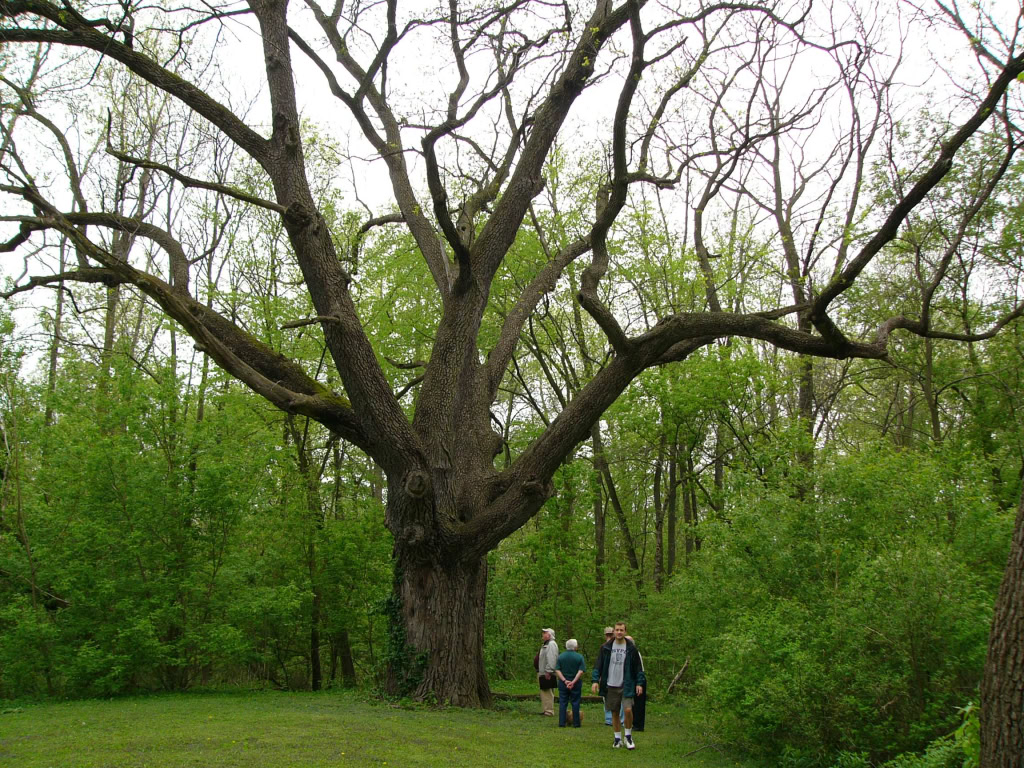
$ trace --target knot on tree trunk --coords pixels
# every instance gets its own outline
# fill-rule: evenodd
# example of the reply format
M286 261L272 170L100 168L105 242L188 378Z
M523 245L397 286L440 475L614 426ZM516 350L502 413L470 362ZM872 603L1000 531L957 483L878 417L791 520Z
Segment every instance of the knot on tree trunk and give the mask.
M416 499L423 498L428 492L430 487L429 476L426 472L419 470L413 470L408 473L405 478L403 484L403 488L406 494Z
M502 451L504 447L504 439L502 435L492 430L491 430L486 439L486 448L491 459L499 455Z
M294 202L287 207L284 214L284 218L287 224L291 227L302 229L307 227L314 223L316 215L303 204L299 202Z
M533 498L539 498L545 500L553 496L555 491L552 481L543 482L536 479L532 479L525 482L523 488L525 494Z
M404 544L408 547L414 547L426 541L427 537L427 533L423 526L415 524L403 528L401 537Z

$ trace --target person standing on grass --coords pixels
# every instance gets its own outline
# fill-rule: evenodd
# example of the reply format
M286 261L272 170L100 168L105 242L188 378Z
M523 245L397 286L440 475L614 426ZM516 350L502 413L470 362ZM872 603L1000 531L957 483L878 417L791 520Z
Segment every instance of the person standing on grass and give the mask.
M537 657L537 668L542 710L541 714L545 716L554 716L554 698L553 691L556 686L555 670L558 658L558 647L553 629L545 627L542 631L542 644Z
M580 707L582 686L581 679L583 674L586 670L584 657L577 650L578 645L576 639L568 639L566 643L566 650L558 656L556 664L556 675L558 679L559 697L559 727L565 727L567 707L571 701L571 710L573 727L581 727Z
M597 664L592 673L592 692L600 692L605 698L605 705L612 713L614 736L612 748L619 748L624 744L630 751L636 747L632 737L633 713L633 703L636 695L642 694L646 681L642 665L635 645L626 639L626 624L620 621L615 624L613 638L601 647ZM624 712L625 735L620 729L620 705Z
M605 725L612 726L612 715L610 709L608 708L606 699L603 699L604 709ZM606 626L604 630L604 643L610 642L614 636L614 630L612 626ZM595 668L598 666L597 662L595 660Z
M633 712L633 731L638 732L644 731L645 726L646 704L647 696L646 689L638 690L634 701ZM641 670L645 673L642 656L638 650L637 654L639 661ZM627 641L635 644L635 640L631 635L626 636Z

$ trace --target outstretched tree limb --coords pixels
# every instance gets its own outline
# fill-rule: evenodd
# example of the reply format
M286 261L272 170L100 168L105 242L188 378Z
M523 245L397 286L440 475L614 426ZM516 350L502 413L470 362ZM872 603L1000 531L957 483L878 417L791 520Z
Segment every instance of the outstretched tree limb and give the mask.
M310 416L369 452L374 448L373 439L365 433L348 402L308 376L299 366L278 354L181 290L170 285L154 275L142 272L87 239L75 224L75 219L105 226L131 227L133 234L149 237L163 247L181 248L169 235L150 225L110 214L92 213L60 214L33 190L25 189L22 194L46 214L33 222L36 227L56 229L65 235L90 258L103 265L103 269L91 269L65 273L57 277L66 281L99 282L107 284L130 284L155 300L168 315L177 321L218 364L282 410ZM32 286L46 284L53 281L33 277Z
M49 275L33 276L29 278L28 282L13 287L8 291L0 292L0 298L8 299L18 294L31 291L39 287L51 286L55 283L59 285L66 281L70 282L95 283L110 286L122 284L125 282L111 270L100 268L87 268Z
M909 214L942 179L952 167L956 153L992 115L1010 85L1024 70L1024 53L1009 59L983 99L972 114L950 138L940 144L936 158L907 193L893 208L876 232L840 274L814 298L809 313L810 320L821 335L841 344L846 339L828 314L828 307L836 298L852 286L856 278L888 243L892 241Z
M286 213L286 208L275 202L267 200L246 193L228 185L194 178L180 172L168 165L136 157L116 150L109 142L108 136L107 153L124 163L138 167L162 172L186 187L206 190L224 195L228 197L282 214Z

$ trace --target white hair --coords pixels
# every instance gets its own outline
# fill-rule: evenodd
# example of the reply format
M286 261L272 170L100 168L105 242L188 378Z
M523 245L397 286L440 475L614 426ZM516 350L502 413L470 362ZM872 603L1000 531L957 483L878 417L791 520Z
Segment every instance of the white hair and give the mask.
M570 639L566 641L566 650L574 651L578 648L578 644L576 639Z

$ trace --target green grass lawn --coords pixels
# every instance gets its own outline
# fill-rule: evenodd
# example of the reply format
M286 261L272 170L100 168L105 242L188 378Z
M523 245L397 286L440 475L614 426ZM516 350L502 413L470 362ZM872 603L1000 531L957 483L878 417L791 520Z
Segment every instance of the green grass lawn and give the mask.
M611 750L611 728L604 726L600 704L585 704L583 728L557 729L557 719L538 716L539 702L501 702L491 711L405 707L379 702L358 693L255 693L189 693L187 694L0 707L0 767L15 768L179 768L184 766L266 768L334 766L531 766L591 766L614 760L636 766L689 766L715 768L747 766L712 746L700 750L713 740L679 708L649 705L645 732L636 734L637 750Z

